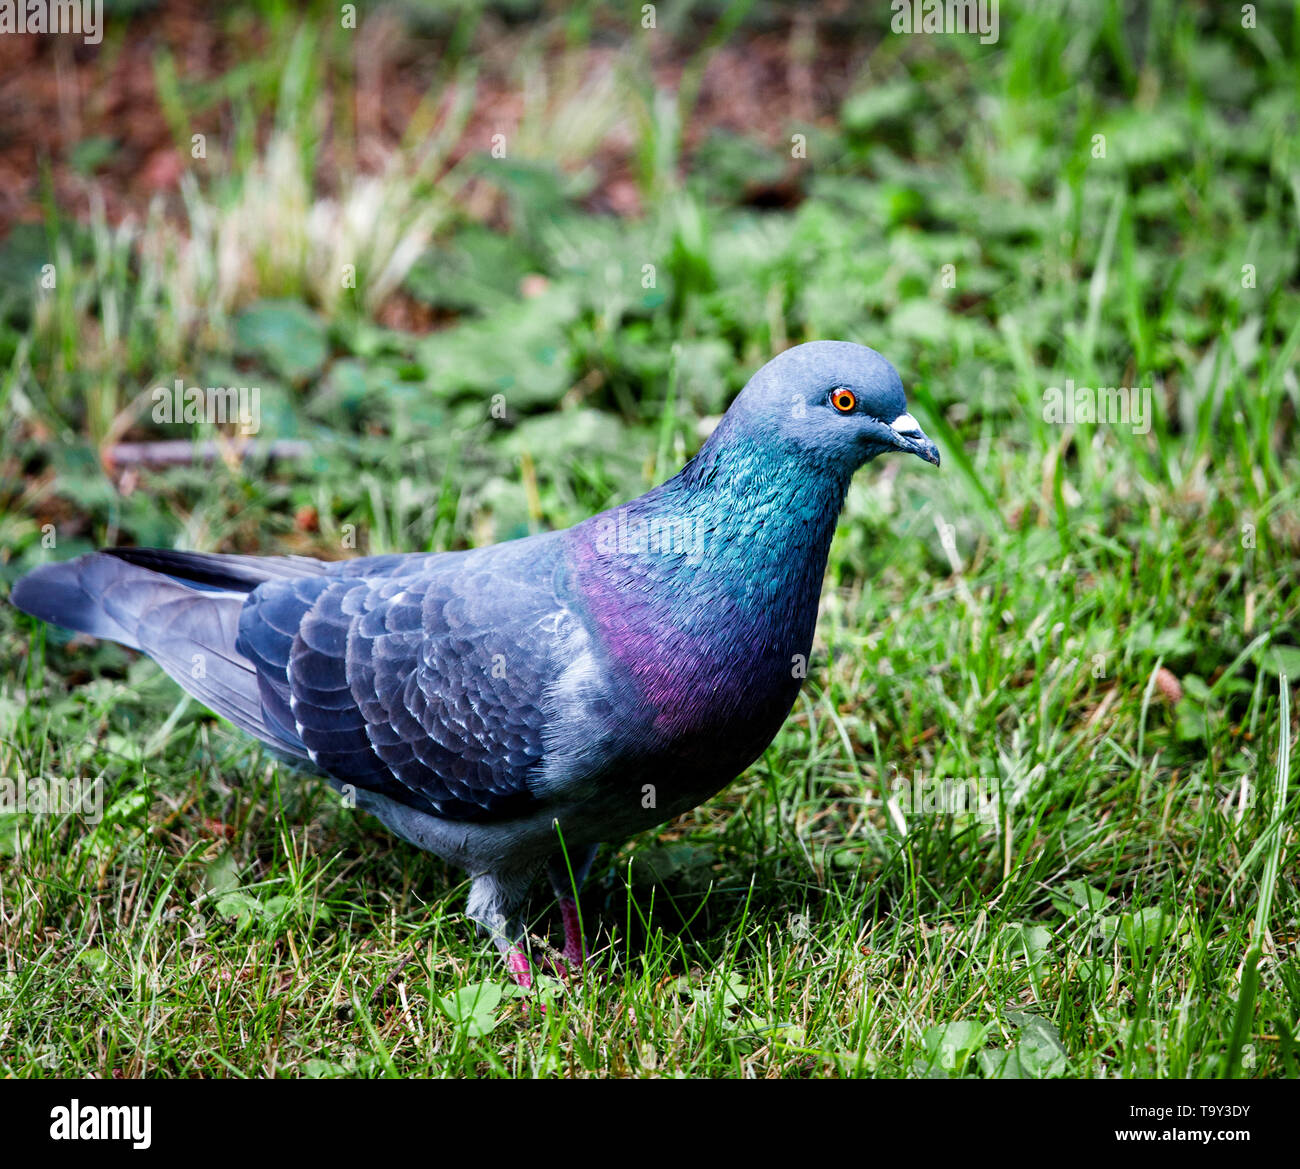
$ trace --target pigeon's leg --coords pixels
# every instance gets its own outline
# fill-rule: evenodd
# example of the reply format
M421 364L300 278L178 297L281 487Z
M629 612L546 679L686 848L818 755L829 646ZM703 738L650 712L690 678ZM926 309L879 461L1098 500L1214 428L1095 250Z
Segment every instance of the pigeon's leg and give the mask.
M563 853L556 853L548 863L548 877L558 901L564 926L565 938L563 956L570 969L581 970L585 962L585 949L577 897L595 858L596 845L567 856Z
M567 963L574 969L581 971L585 964L585 950L580 915L576 898L565 896L559 902L565 934L563 955Z
M536 872L534 867L523 872L485 873L475 876L472 882L467 909L468 915L476 924L480 932L488 934L502 956L509 974L515 983L526 989L532 985L531 963L524 945L525 931L518 912Z
M508 974L517 985L526 990L531 987L532 977L531 968L527 954L520 943L513 943L510 949L504 953Z

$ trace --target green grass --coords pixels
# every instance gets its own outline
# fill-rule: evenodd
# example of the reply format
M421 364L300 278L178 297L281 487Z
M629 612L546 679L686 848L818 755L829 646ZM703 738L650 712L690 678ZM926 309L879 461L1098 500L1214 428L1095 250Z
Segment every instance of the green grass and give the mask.
M1282 676L1300 673L1298 25L1290 8L1264 5L1253 33L1231 12L1160 3L1134 24L1118 4L1003 6L1001 42L886 35L887 17L845 32L877 47L834 118L685 142L713 54L762 28L761 10L707 38L683 31L683 93L657 98L646 45L623 32L608 108L565 136L589 152L622 118L644 214L622 221L587 210L596 168L554 140L589 105L570 72L607 12L525 28L516 82L532 81L517 154L452 161L451 138L408 158L381 193L439 192L431 244L401 278L443 327L418 335L379 325L366 291L328 297L306 251L280 257L271 205L240 280L217 297L202 243L250 207L249 183L269 181L258 126L292 144L310 181L324 164L321 125L345 134L353 78L345 43L268 5L272 63L200 84L159 58L157 78L174 134L227 103L235 128L173 222L159 210L126 229L60 211L0 246L0 401L13 421L0 437L3 577L113 541L325 556L462 547L572 523L663 478L699 445L700 428L774 349L818 336L864 341L892 357L944 469L884 460L859 475L832 551L814 660L797 708L762 760L712 802L664 829L602 852L582 902L595 953L585 980L544 987L544 1013L515 993L465 920L463 876L401 843L192 704L149 662L0 611L0 776L104 776L106 817L94 828L75 816L0 815L0 1075L1295 1076L1300 1005L1297 791L1288 781L1294 714ZM122 490L99 469L96 446L119 436L176 437L128 408L178 375L198 384L261 384L264 437L309 439L306 460L148 472ZM1153 387L1151 431L1044 421L1043 392L1066 382ZM898 794L915 776L980 780L993 799L976 812L931 814ZM477 10L469 7L429 99L470 83ZM745 203L746 177L791 172L798 206L767 212ZM538 946L559 922L541 894L530 908ZM794 132L808 135L808 160L787 159ZM55 290L35 284L45 262L59 271Z

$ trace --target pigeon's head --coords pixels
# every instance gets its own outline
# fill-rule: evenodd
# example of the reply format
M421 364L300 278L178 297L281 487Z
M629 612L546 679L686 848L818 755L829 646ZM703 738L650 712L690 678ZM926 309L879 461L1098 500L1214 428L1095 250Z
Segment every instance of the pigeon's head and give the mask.
M848 475L877 455L894 450L911 453L937 466L940 452L908 412L901 379L891 363L869 347L839 341L816 341L795 346L772 359L754 375L729 410L723 425L734 433L744 433L769 449L786 451L808 463L831 467Z

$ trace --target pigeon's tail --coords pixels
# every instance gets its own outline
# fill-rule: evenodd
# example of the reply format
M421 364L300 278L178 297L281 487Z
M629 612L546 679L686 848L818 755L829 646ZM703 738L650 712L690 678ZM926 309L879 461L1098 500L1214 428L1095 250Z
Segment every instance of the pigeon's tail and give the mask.
M113 549L38 568L15 583L10 599L18 609L53 624L120 643L149 655L188 693L253 736L296 757L307 758L303 743L267 721L259 697L258 680L253 664L236 649L239 615L248 593L269 579L321 574L327 565L307 558L227 556L152 549Z

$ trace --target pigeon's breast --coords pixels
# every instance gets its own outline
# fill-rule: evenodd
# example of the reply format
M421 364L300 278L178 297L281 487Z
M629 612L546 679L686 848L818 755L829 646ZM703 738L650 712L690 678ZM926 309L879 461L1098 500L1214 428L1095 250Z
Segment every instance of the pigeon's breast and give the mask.
M590 540L576 543L572 550L576 589L602 668L601 677L609 679L621 721L637 731L624 762L625 771L679 776L683 797L706 798L750 764L770 742L794 703L804 674L815 621L816 598L793 597L774 574L721 571L716 561L692 564L687 556L653 549L609 550Z

